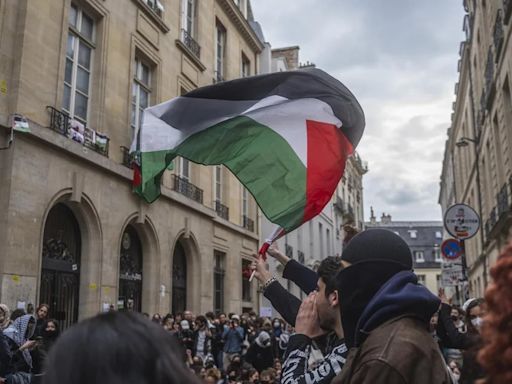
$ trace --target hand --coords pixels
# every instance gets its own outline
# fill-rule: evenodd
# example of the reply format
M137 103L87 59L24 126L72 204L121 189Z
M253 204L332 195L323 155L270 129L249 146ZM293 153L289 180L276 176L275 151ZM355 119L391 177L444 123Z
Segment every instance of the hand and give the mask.
M444 288L440 288L439 291L438 296L441 300L442 303L449 305L451 304L451 300L448 299L445 293Z
M254 276L259 282L263 284L267 281L272 277L271 273L267 270L267 266L265 261L264 261L262 256L260 255L253 254L253 261L251 265L251 270L255 271Z
M19 349L20 351L33 349L36 346L37 342L36 340L27 340Z
M278 246L276 242L275 242L271 244L267 250L267 254L275 259L284 266L284 265L291 259L279 251Z
M308 296L303 302L300 307L296 318L295 329L296 333L303 334L310 338L314 338L324 334L326 332L320 328L320 327L316 305L316 298L317 292L315 291L308 295Z

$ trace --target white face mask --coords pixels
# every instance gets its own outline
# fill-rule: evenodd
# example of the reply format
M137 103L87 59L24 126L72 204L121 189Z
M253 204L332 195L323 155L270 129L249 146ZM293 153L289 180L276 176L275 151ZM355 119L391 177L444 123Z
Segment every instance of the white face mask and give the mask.
M479 331L483 323L483 319L479 316L471 320L472 325Z

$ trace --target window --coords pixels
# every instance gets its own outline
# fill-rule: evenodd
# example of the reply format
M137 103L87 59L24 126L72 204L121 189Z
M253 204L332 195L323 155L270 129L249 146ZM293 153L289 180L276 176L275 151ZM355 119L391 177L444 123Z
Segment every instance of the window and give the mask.
M241 68L241 77L247 77L251 75L250 70L251 64L249 59L243 54L242 53Z
M410 236L410 238L415 239L417 238L417 230L409 230L408 232Z
M323 231L323 227L322 223L320 223L318 224L319 232L319 238L320 252L320 256L322 260L325 257L324 252L324 242Z
M186 20L184 26L185 30L187 31L190 36L195 37L196 11L196 1L194 0L184 0L185 2L185 12Z
M143 62L140 58L136 57L135 62L135 69L132 87L131 116L131 121L132 133L136 132L142 123L143 112L145 108L149 107L150 103L151 87L150 88L151 80L151 71L150 66Z
M225 253L215 250L214 253L214 309L215 313L219 313L224 311L224 292L225 258Z
M216 30L216 42L215 49L216 47L215 58L216 56L215 65L215 81L220 82L224 80L225 62L226 29L224 27L221 23L217 21Z
M222 202L222 166L220 165L216 165L214 170L215 174L214 176L215 190L214 188L215 193L214 200L220 202Z
M330 231L327 227L326 232L326 244L327 256L328 256L332 255L331 250L331 238Z
M252 272L246 273L246 271L250 271L251 262L250 260L242 259L242 300L245 301L251 301L252 297L251 282L249 282L249 278L251 273Z
M186 180L189 180L190 174L190 164L189 160L184 158L180 158L180 177Z
M244 217L248 217L248 190L244 187L242 185L242 216Z
M414 251L414 257L416 262L420 263L425 262L424 256L424 252L422 251Z
M435 262L442 262L442 260L440 248L438 244L435 244L434 246L433 255L434 253L434 258Z
M71 117L79 120L83 123L87 122L90 93L90 83L92 60L94 45L94 20L85 13L79 8L72 4L69 11L68 20L69 26L67 42L63 98L62 107Z
M419 284L426 285L426 276L424 275L417 275L418 281Z
M436 231L435 234L436 239L442 239L442 232L440 231Z

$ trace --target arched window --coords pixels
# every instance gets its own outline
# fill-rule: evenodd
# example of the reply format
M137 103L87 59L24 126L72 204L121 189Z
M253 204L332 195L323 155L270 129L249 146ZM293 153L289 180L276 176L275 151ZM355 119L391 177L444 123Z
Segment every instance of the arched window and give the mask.
M124 310L140 312L141 310L142 284L143 272L142 268L143 262L142 245L138 234L136 230L132 225L128 225L123 233L121 245L120 256L119 291L118 308Z
M39 302L49 304L50 308L49 316L58 319L62 328L66 328L78 320L80 266L81 236L79 225L71 209L63 203L58 203L49 212L45 223L43 240L41 282Z

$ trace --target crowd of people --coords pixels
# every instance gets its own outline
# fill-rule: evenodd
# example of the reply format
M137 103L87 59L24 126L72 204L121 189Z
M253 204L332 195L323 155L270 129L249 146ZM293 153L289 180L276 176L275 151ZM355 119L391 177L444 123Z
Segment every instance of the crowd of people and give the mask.
M162 316L111 311L81 322L59 336L59 323L47 316L52 313L49 305L41 304L33 315L17 309L11 313L6 305L0 304L0 383L15 384L42 383L201 383L225 384L244 383L321 383L454 383L502 384L512 382L512 337L510 321L512 317L512 247L507 248L491 271L494 282L489 286L485 300L477 298L467 300L461 307L453 306L442 290L436 297L420 284L412 269L412 258L407 244L393 232L373 229L355 235L346 245L341 257L326 257L315 271L284 255L273 245L267 254L283 264L283 278L292 280L307 296L303 301L292 295L268 272L264 258L255 255L252 267L264 293L281 317L272 319L259 316L253 312L238 314L211 313L195 314L190 311Z

